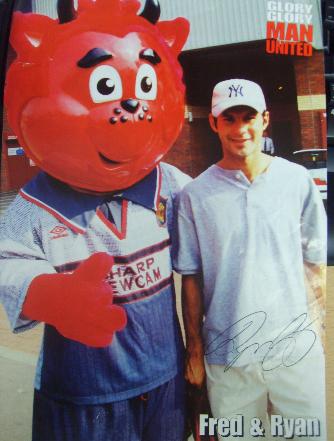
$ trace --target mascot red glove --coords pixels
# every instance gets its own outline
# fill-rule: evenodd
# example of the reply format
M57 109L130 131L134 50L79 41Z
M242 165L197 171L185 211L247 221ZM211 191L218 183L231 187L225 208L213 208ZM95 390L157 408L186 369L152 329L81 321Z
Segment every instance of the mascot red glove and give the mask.
M122 307L112 304L113 298L112 286L106 282L106 277L113 264L114 258L105 253L96 253L83 262L72 274L61 274L41 275L35 278L29 288L23 308L23 314L32 319L45 322L54 326L63 336L94 347L104 347L111 343L114 332L125 327L127 321L125 311Z

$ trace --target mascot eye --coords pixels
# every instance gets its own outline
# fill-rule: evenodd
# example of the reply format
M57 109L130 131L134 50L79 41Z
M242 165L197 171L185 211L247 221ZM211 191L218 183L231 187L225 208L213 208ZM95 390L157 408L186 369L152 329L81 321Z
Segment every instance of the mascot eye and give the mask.
M137 75L136 82L136 88L135 90L136 98L150 100L154 100L157 95L157 79L155 71L153 67L147 64L140 65Z
M115 89L115 85L110 78L104 78L100 80L99 80L97 84L97 89L100 94L104 95L108 95L112 93Z
M148 93L152 88L152 82L150 78L148 77L144 77L141 82L141 88L143 92Z
M96 103L100 103L120 99L122 96L122 84L120 76L116 69L111 66L102 65L98 67L92 72L90 77L89 84L90 93L92 100Z

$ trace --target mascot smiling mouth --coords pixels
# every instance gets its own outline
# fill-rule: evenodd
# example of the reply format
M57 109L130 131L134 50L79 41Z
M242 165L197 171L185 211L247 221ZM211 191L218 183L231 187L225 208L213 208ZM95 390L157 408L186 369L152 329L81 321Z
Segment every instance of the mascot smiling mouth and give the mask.
M99 151L99 156L102 161L108 165L112 165L116 166L121 164L120 162L114 161L108 158L101 153Z

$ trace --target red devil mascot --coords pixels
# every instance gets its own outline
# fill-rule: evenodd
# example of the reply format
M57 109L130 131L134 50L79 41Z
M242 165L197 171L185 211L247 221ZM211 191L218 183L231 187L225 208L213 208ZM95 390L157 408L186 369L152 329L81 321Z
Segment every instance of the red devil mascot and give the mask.
M22 189L2 220L0 227L0 297L15 332L26 330L40 322L46 323L36 377L32 441L182 441L184 428L184 386L182 376L183 347L176 312L170 253L173 230L173 204L176 195L189 178L175 168L159 162L179 135L184 117L184 89L181 69L177 59L189 32L188 22L182 18L159 22L160 8L156 0L147 0L140 15L138 0L79 0L77 11L70 0L58 1L58 20L35 14L15 13L10 41L17 55L7 74L5 98L9 123L27 154L43 171Z

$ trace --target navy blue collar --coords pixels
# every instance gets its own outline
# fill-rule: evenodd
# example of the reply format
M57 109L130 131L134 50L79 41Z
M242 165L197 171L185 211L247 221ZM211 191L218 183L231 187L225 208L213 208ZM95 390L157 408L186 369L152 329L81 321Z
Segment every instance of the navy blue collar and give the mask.
M114 195L114 198L120 197L120 198L128 200L152 210L157 211L159 200L161 185L161 170L159 164L152 172L139 182L132 186Z
M20 190L21 196L49 212L62 222L69 226L75 231L83 234L95 214L98 207L105 202L117 199L124 199L128 200L152 210L156 211L158 206L161 184L161 171L158 165L153 171L142 180L136 184L126 189L115 194L105 195L96 195L79 192L43 172L40 173Z

